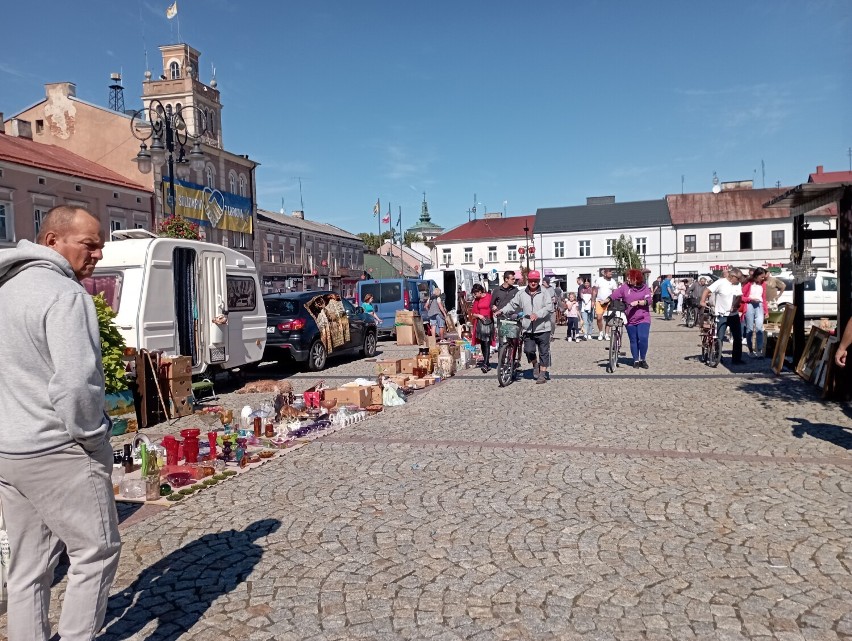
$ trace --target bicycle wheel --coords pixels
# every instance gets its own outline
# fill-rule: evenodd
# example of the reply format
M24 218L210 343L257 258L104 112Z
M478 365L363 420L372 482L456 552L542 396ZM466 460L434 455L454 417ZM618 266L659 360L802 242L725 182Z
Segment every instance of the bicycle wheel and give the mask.
M609 357L607 365L607 371L612 374L618 365L619 338L619 330L613 327L610 339L609 353Z
M718 338L713 338L709 348L708 362L709 366L714 368L718 366L720 362L721 358L721 340Z
M710 340L708 336L702 336L701 343L701 355L700 357L702 363L707 363L709 359L710 348L709 350Z
M506 387L514 380L514 348L510 341L506 340L499 348L498 355L497 373L498 383L500 387Z
M695 326L697 321L697 308L693 307L687 308L686 317L686 327L691 328Z

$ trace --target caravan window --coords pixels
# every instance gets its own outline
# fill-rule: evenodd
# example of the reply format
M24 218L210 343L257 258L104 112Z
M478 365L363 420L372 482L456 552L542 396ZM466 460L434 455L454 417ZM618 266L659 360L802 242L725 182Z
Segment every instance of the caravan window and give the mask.
M402 300L401 281L385 282L362 283L360 290L361 301L366 294L373 294L375 304L390 303L396 302Z
M246 277L227 276L227 287L228 311L250 311L256 309L256 290L254 278Z
M100 273L91 277L85 278L81 283L88 293L94 296L102 292L107 303L114 312L118 313L120 304L123 279L123 274L119 272L114 273Z

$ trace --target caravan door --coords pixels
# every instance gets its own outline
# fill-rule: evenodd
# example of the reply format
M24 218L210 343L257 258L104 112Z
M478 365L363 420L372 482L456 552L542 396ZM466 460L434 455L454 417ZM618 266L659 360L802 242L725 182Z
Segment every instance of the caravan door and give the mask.
M224 366L229 354L227 317L226 268L225 252L206 249L200 252L199 279L199 315L201 360L207 364Z

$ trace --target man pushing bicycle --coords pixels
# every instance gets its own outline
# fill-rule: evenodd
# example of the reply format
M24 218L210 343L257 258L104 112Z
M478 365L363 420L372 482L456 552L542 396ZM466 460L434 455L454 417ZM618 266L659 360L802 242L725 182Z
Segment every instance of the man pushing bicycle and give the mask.
M520 311L524 312L523 324L524 328L524 352L532 366L532 372L537 384L542 384L549 380L548 368L551 364L550 349L550 339L553 328L551 324L551 314L554 310L552 297L542 293L540 285L541 279L540 271L532 270L527 274L527 287L518 290L513 299L494 314L510 314Z

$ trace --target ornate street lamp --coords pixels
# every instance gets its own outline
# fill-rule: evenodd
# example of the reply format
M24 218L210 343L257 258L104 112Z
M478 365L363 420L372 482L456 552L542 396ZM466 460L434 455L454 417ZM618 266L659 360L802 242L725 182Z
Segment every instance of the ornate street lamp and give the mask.
M139 171L144 174L150 173L153 165L160 166L167 160L168 166L169 188L168 203L171 215L175 216L176 197L174 183L175 177L185 180L190 177L190 170L200 171L204 169L206 159L200 144L200 138L206 131L205 119L201 110L196 107L180 107L173 112L171 105L164 105L160 100L152 100L147 108L136 112L131 121L131 131L136 138L141 141L140 149L134 160ZM191 111L197 134L190 134L185 117ZM187 153L187 145L192 142L191 148ZM145 143L151 141L150 149Z
M529 239L528 234L529 230L528 225L525 219L525 225L523 229L525 234L525 247L529 248ZM526 272L528 273L530 270L529 260L530 252L525 250L526 258Z

